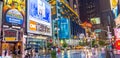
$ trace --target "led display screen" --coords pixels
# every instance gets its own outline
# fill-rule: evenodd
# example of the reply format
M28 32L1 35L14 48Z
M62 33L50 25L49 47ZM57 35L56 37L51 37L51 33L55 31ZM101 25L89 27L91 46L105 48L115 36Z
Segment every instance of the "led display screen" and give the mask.
M118 14L118 0L110 0L111 9L114 15L114 18L117 18Z
M7 41L17 41L18 39L18 31L16 30L10 29L6 29L4 30L3 31L3 35L4 33L3 37L4 39L2 40Z
M94 24L100 24L100 18L99 17L97 18L91 18L91 23Z
M27 14L28 14L27 18L28 24L27 23L28 29L27 28L28 31L27 32L38 34L47 35L51 36L52 35L51 22L51 7L46 1L40 0L28 0L28 5Z
M59 38L62 39L69 39L70 37L70 31L69 20L65 18L62 18L58 20L59 33Z

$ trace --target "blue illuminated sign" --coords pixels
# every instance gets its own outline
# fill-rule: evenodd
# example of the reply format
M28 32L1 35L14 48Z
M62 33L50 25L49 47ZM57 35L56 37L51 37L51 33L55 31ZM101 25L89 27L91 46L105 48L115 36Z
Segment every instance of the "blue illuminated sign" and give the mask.
M29 7L27 9L28 13L27 11L28 16L27 17L27 21L30 22L30 20L36 22L36 26L37 30L35 31L30 30L29 25L30 27L30 23L27 23L28 29L26 30L30 33L34 33L39 34L52 36L52 32L51 19L51 7L49 3L48 3L44 0L28 0L27 6Z
M118 6L116 6L112 11L114 15L114 18L117 18L118 16L118 12L119 14L118 10Z
M58 24L59 30L60 28L59 33L59 38L62 39L69 39L70 37L70 30L69 23L70 23L68 19L64 18L60 19L59 18Z
M28 15L32 17L37 19L38 20L44 21L45 22L50 23L51 17L51 6L50 8L49 4L46 3L41 0L30 0L28 4L29 4L29 8L28 11L29 9L29 14Z
M22 25L23 23L23 17L21 13L17 10L15 9L11 9L13 10L9 10L6 14L6 21L7 23L16 24Z

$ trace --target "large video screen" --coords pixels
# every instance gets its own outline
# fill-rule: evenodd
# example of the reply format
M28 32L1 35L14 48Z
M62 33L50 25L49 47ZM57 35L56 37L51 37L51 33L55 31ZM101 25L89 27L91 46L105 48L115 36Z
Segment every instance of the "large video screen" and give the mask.
M69 20L65 18L61 18L61 20L60 18L58 22L59 32L59 38L62 39L69 39L70 37L70 28L69 24L70 24Z
M94 24L100 24L100 18L98 17L94 18L91 18L91 23Z
M23 27L23 25L25 17L25 7L26 3L25 5L26 1L27 0L4 0L3 9L3 25L14 26L18 26Z
M46 35L50 35L51 37L52 33L52 31L51 27L52 29L51 24L51 7L46 1L40 0L28 0L28 5L27 14L28 16L27 17L28 25L27 23L28 29L27 28L28 32L38 34Z

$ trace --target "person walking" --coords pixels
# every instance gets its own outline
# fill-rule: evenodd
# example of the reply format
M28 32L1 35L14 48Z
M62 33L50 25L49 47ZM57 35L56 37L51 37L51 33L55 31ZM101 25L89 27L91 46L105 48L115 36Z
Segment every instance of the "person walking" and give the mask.
M100 58L106 58L106 54L105 49L103 46L101 49Z

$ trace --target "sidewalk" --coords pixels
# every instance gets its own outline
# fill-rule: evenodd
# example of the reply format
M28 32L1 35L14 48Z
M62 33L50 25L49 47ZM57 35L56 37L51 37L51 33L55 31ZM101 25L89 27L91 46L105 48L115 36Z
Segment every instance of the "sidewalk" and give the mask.
M120 54L115 54L115 58L120 58Z

